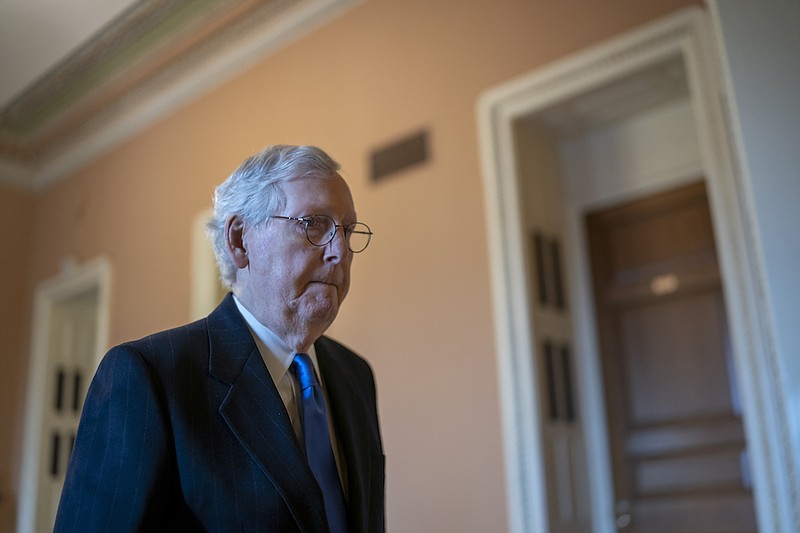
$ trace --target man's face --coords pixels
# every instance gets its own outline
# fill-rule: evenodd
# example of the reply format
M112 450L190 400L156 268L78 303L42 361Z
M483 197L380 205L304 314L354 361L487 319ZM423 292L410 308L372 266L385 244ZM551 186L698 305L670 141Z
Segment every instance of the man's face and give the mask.
M260 321L279 335L298 332L297 328L322 332L332 323L349 289L352 257L339 227L333 240L325 246L314 246L306 239L304 223L283 219L269 219L265 225L246 229L243 238L247 252L249 272L241 294L236 294ZM337 174L328 178L303 178L281 184L287 200L285 209L277 215L296 217L318 214L328 215L339 224L347 224L357 221L351 193L343 178Z

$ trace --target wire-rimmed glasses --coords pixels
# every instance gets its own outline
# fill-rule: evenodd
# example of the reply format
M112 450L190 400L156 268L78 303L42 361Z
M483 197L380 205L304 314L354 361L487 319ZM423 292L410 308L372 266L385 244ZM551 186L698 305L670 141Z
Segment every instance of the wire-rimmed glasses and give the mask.
M348 224L336 224L335 220L328 215L320 214L316 214L299 217L273 215L268 218L296 221L304 225L307 239L312 245L321 247L326 245L334 239L337 229L341 227L349 250L354 253L360 253L366 249L371 239L372 233L370 229L365 223L355 222Z

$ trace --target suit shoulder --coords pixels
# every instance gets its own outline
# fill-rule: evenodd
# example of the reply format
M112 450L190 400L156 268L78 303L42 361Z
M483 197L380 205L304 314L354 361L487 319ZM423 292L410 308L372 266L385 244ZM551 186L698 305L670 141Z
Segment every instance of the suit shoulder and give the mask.
M121 343L122 346L128 346L140 349L147 349L148 346L158 345L183 338L188 338L200 334L207 335L207 319L203 318L194 322L152 333L138 339L131 340Z
M123 351L132 351L137 353L145 359L150 361L168 354L173 355L195 351L201 346L208 346L208 331L206 318L191 323L157 332L138 339L124 342L112 348L108 353Z
M322 336L316 341L315 346L317 349L321 348L326 352L334 356L341 358L343 357L349 359L361 362L368 365L368 362L362 357L350 348L339 342L327 336Z
M335 361L343 368L345 368L359 376L373 381L373 372L369 362L350 348L339 342L327 336L322 336L316 341L315 346L318 356L322 355Z

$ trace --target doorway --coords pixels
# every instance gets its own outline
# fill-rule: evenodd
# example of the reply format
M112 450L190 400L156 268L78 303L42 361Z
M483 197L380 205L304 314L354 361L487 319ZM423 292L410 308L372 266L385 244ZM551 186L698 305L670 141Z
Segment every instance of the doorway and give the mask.
M558 513L560 497L548 457L547 364L541 364L542 325L536 323L535 242L530 236L545 215L547 225L543 234L561 240L570 323L569 342L576 411L574 433L583 435L585 469L572 471L589 492L591 530L598 533L617 532L610 429L606 423L606 405L584 218L586 211L597 211L704 179L711 208L710 215L719 256L725 320L730 334L730 364L741 394L741 410L757 520L762 531L790 531L780 518L791 512L779 469L786 452L773 414L779 398L770 384L774 378L759 323L753 319L761 305L747 241L747 214L741 206L748 192L740 190L733 171L707 14L700 8L687 9L491 90L479 102L481 140L494 300L495 325L503 418L510 533L574 530Z
M42 283L36 291L33 324L34 334L28 384L25 437L21 476L20 503L17 532L24 533L52 530L70 455L87 389L107 345L108 299L111 267L106 259L100 258L80 267L67 263L61 276Z
M628 532L688 531L753 533L757 530L737 384L733 372L727 321L710 211L703 181L587 214L586 220L610 442L617 530Z

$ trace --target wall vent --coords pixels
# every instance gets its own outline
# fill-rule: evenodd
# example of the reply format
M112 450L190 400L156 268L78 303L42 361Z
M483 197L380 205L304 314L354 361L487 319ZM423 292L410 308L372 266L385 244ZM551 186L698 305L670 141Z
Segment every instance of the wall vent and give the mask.
M373 151L370 158L371 168L370 174L372 181L376 182L380 181L391 174L395 174L410 167L423 163L429 159L429 133L426 129Z

